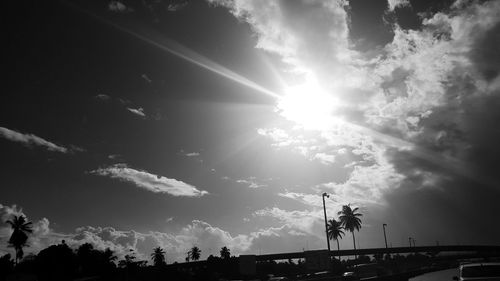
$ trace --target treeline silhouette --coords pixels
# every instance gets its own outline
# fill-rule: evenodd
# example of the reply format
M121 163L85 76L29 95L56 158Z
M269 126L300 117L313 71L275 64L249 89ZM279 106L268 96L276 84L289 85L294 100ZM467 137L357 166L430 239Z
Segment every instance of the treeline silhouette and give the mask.
M0 280L38 280L42 281L85 280L107 280L116 281L153 280L177 280L181 281L242 279L239 270L239 258L230 255L230 250L226 247L221 248L220 256L210 255L206 261L196 261L184 264L173 263L168 266L165 262L165 251L159 247L152 250L151 257L152 263L148 264L146 260L138 260L134 252L130 251L122 260L118 260L111 250L98 250L88 243L82 244L77 249L73 249L63 242L61 244L49 246L41 251L36 255L28 255L19 261L17 266L9 253L0 258ZM409 255L377 255L372 258L361 254L357 259L339 261L333 257L331 275L339 275L346 271L353 265L374 262L385 268L390 268L393 273L407 270L407 266L412 264L416 269L423 264L431 264L433 259L430 255L416 254ZM287 276L291 279L311 273L308 269L304 260L274 261L264 261L256 263L256 278L267 280L270 274L277 276ZM31 279L26 277L31 275Z
M50 246L42 250L37 254L24 255L23 248L28 246L28 236L33 231L31 222L28 222L24 216L15 216L6 222L13 229L12 234L7 245L15 249L15 258L8 254L0 257L0 281L9 280L29 280L52 281L75 280L109 280L113 281L154 280L177 280L182 281L234 279L241 279L239 259L231 255L230 249L225 246L220 249L220 256L210 255L206 261L199 261L202 252L197 246L193 246L188 252L183 264L175 263L167 265L165 257L167 253L160 247L153 248L150 257L152 263L148 266L148 261L138 259L137 254L131 249L120 261L110 248L104 250L96 249L88 242L73 249L62 240L60 244ZM408 255L376 255L372 257L363 255L347 260L331 259L331 276L341 274L355 264L375 263L394 273L432 263L437 253L430 253L426 255L416 253ZM281 276L289 276L291 280L298 276L311 273L307 268L305 261L300 259L277 262L273 261L261 261L256 263L256 278L267 280L270 274ZM359 208L352 208L346 204L339 213L339 220L329 219L327 227L328 238L335 240L341 239L345 229L352 233L354 243L354 231L361 228L361 215L357 212Z

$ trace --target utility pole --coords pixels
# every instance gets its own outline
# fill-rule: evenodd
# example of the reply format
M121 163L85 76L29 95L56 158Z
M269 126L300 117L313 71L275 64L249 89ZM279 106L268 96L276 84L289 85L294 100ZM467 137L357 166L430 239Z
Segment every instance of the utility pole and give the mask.
M383 223L383 229L385 244L386 249L388 249L388 246L386 234L386 229L384 228L388 225L385 223Z
M324 211L325 229L326 236L327 242L328 252L328 256L330 256L330 244L328 234L328 230L327 217L325 203L325 197L329 198L329 196L326 192L322 194L323 205Z

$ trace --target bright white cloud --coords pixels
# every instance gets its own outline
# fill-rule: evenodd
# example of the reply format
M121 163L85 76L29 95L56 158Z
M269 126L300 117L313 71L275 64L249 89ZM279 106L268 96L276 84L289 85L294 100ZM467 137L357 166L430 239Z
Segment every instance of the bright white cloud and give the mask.
M18 142L22 143L27 146L30 147L34 145L43 147L50 151L65 153L69 152L68 148L61 146L55 144L42 138L32 134L24 134L4 127L0 127L0 136L11 141Z
M295 74L292 86L312 78L328 93L341 102L331 111L337 121L327 128L321 128L317 134L306 133L296 128L260 128L257 133L272 140L272 145L278 149L287 149L300 154L311 160L317 159L326 164L351 170L349 178L344 182L325 183L317 187L332 191L344 200L364 204L380 202L385 192L399 187L406 177L395 169L387 153L389 149L404 151L446 169L450 169L459 174L464 170L465 165L449 155L438 155L415 145L425 135L448 136L441 131L433 134L426 127L426 122L438 108L450 105L460 108L463 100L472 95L487 96L499 88L500 78L490 78L498 67L486 59L479 62L476 53L489 50L494 44L480 46L478 42L493 37L486 32L499 25L500 1L487 1L480 4L474 1L456 1L448 13L440 12L423 19L422 27L417 30L407 30L395 25L393 40L382 49L379 56L365 60L362 54L350 49L349 43L348 16L345 8L347 1L267 1L209 0L209 2L227 7L235 17L248 23L258 38L257 48L280 56ZM410 5L408 0L387 0L389 11ZM347 164L339 160L339 154L353 158ZM428 183L436 182L432 175L426 175ZM294 114L299 114L300 108L294 105ZM455 123L451 119L448 128L453 128ZM440 143L451 138L440 137Z
M388 9L389 11L393 11L397 8L408 7L412 6L411 5L409 0L388 0Z
M165 193L175 196L202 197L201 196L208 194L208 192L203 190L199 190L194 186L178 180L152 174L146 171L133 169L124 164L116 164L111 166L94 170L90 172L92 174L109 177L123 181L132 183L137 186L156 193Z

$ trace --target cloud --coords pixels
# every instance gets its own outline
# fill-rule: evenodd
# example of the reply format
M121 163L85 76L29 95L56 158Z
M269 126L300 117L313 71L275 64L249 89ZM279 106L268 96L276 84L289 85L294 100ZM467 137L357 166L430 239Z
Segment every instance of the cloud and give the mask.
M150 260L150 254L155 247L162 247L167 253L167 263L183 262L189 249L194 246L198 246L202 251L201 258L206 259L210 254L219 255L219 250L224 246L228 247L233 255L248 254L264 254L282 252L300 251L304 248L316 249L323 246L322 225L318 222L317 229L313 228L313 233L308 230L289 223L278 226L260 229L244 234L234 235L223 229L200 220L195 220L175 231L166 232L152 231L139 232L134 230L122 230L109 226L102 227L98 226L86 226L78 227L74 231L66 233L57 233L50 226L48 218L43 218L33 224L34 231L29 237L30 247L25 249L25 253L36 253L51 245L61 243L63 239L71 248L76 248L85 243L90 243L97 249L103 250L109 248L121 259L132 250L139 259ZM281 221L285 222L289 221L287 217L297 218L308 213L292 212L290 216L284 211L277 209L267 209L257 212L258 216L272 216L281 217ZM22 212L19 208L14 205L12 207L0 205L0 215L10 218L11 214L18 214ZM0 224L0 239L7 240L10 233L5 224ZM0 246L0 252L10 252L12 248L6 248L3 242Z
M305 233L311 235L315 235L318 229L318 226L322 230L323 217L322 211L319 208L313 211L306 211L308 210L300 211L296 210L288 211L275 207L272 208L268 208L255 211L253 215L259 217L265 217L265 216L274 218L287 225L291 226L302 233ZM321 231L318 233L322 233Z
M99 94L94 97L97 99L103 101L107 101L111 100L111 97L109 95L103 94Z
M180 10L184 8L188 5L188 1L186 0L180 0L182 1L177 1L177 3L172 3L168 4L167 9L167 10L171 12L175 12Z
M200 156L200 153L196 152L191 152L183 154L187 157L196 157Z
M137 170L129 167L125 164L116 164L105 168L101 168L89 172L92 174L105 176L123 181L132 183L138 187L140 187L155 193L166 193L175 196L200 197L209 193L203 190L199 190L193 186L178 180L152 174L142 170Z
M388 10L392 12L393 11L397 8L410 7L411 7L410 1L408 0L388 0Z
M298 73L310 73L311 69L317 69L315 75L320 76L327 74L333 76L348 72L348 68L339 68L351 59L352 53L349 49L347 14L344 8L348 1L247 1L237 0L233 1L219 0L209 0L210 4L226 6L235 17L248 23L257 36L257 43L256 47L281 56L284 62L291 67L291 71Z
M0 136L11 141L23 143L25 146L31 147L34 145L43 147L50 151L58 152L63 153L67 153L71 151L68 148L61 146L55 144L35 135L31 134L24 134L4 127L0 127Z
M255 177L250 177L246 179L240 179L236 180L236 183L244 184L248 186L250 188L256 188L265 187L268 185L264 184L258 183Z
M109 95L105 94L99 94L94 97L94 98L99 101L104 102L108 102L113 101L114 105L118 104L122 107L123 107L129 112L141 118L145 118L149 116L147 116L143 107L140 107L136 108L132 107L133 103L130 100L122 98L114 98ZM162 119L161 114L162 113L156 112L153 116L153 120L158 120ZM144 74L143 74L142 78L145 79L150 79Z
M130 112L134 114L143 118L147 117L146 116L145 112L144 114L144 109L141 107L136 109L127 107L126 109Z
M322 152L314 155L314 159L316 159L320 160L323 164L327 165L331 164L335 162L335 155L327 154Z
M33 233L29 235L28 246L24 251L27 253L36 253L46 247L55 243L59 243L65 236L54 232L50 227L50 223L47 218L43 218L37 221L33 221L32 227ZM14 254L13 249L8 247L8 242L9 238L12 233L12 230L9 225L4 222L11 219L15 216L23 215L30 221L29 217L18 207L16 205L8 206L0 204L0 256L4 253L9 253Z
M337 169L343 168L348 171L348 179L342 182L329 182L305 189L304 195L311 190L321 190L332 192L344 201L362 204L386 204L385 198L396 190L407 188L422 190L426 188L442 189L450 182L459 181L465 177L467 182L472 180L479 184L495 185L499 178L490 171L494 165L489 155L498 155L494 142L500 138L490 126L497 116L494 109L500 88L499 67L500 1L456 1L447 11L422 16L422 27L408 31L395 24L393 40L377 52L375 57L351 50L349 45L348 14L344 9L346 2L340 1L269 1L212 1L208 2L227 7L234 16L250 25L258 39L256 48L279 55L296 75L306 80L312 75L326 91L333 93L342 102L334 114L341 120L320 132L305 132L295 128L261 128L258 133L269 138L276 149L288 149L309 159L317 159ZM409 1L388 1L389 10L409 6Z

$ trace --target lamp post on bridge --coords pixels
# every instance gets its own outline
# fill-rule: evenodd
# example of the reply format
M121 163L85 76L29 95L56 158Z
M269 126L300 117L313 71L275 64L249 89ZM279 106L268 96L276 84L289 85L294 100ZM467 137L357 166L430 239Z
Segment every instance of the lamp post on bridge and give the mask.
M325 229L326 236L327 242L328 251L328 255L330 255L330 244L328 234L328 229L327 218L325 202L325 197L329 198L329 196L326 192L322 194L323 205L324 211Z
M383 223L383 229L385 244L386 249L388 249L388 247L386 235L386 229L384 228L388 225L385 223Z

